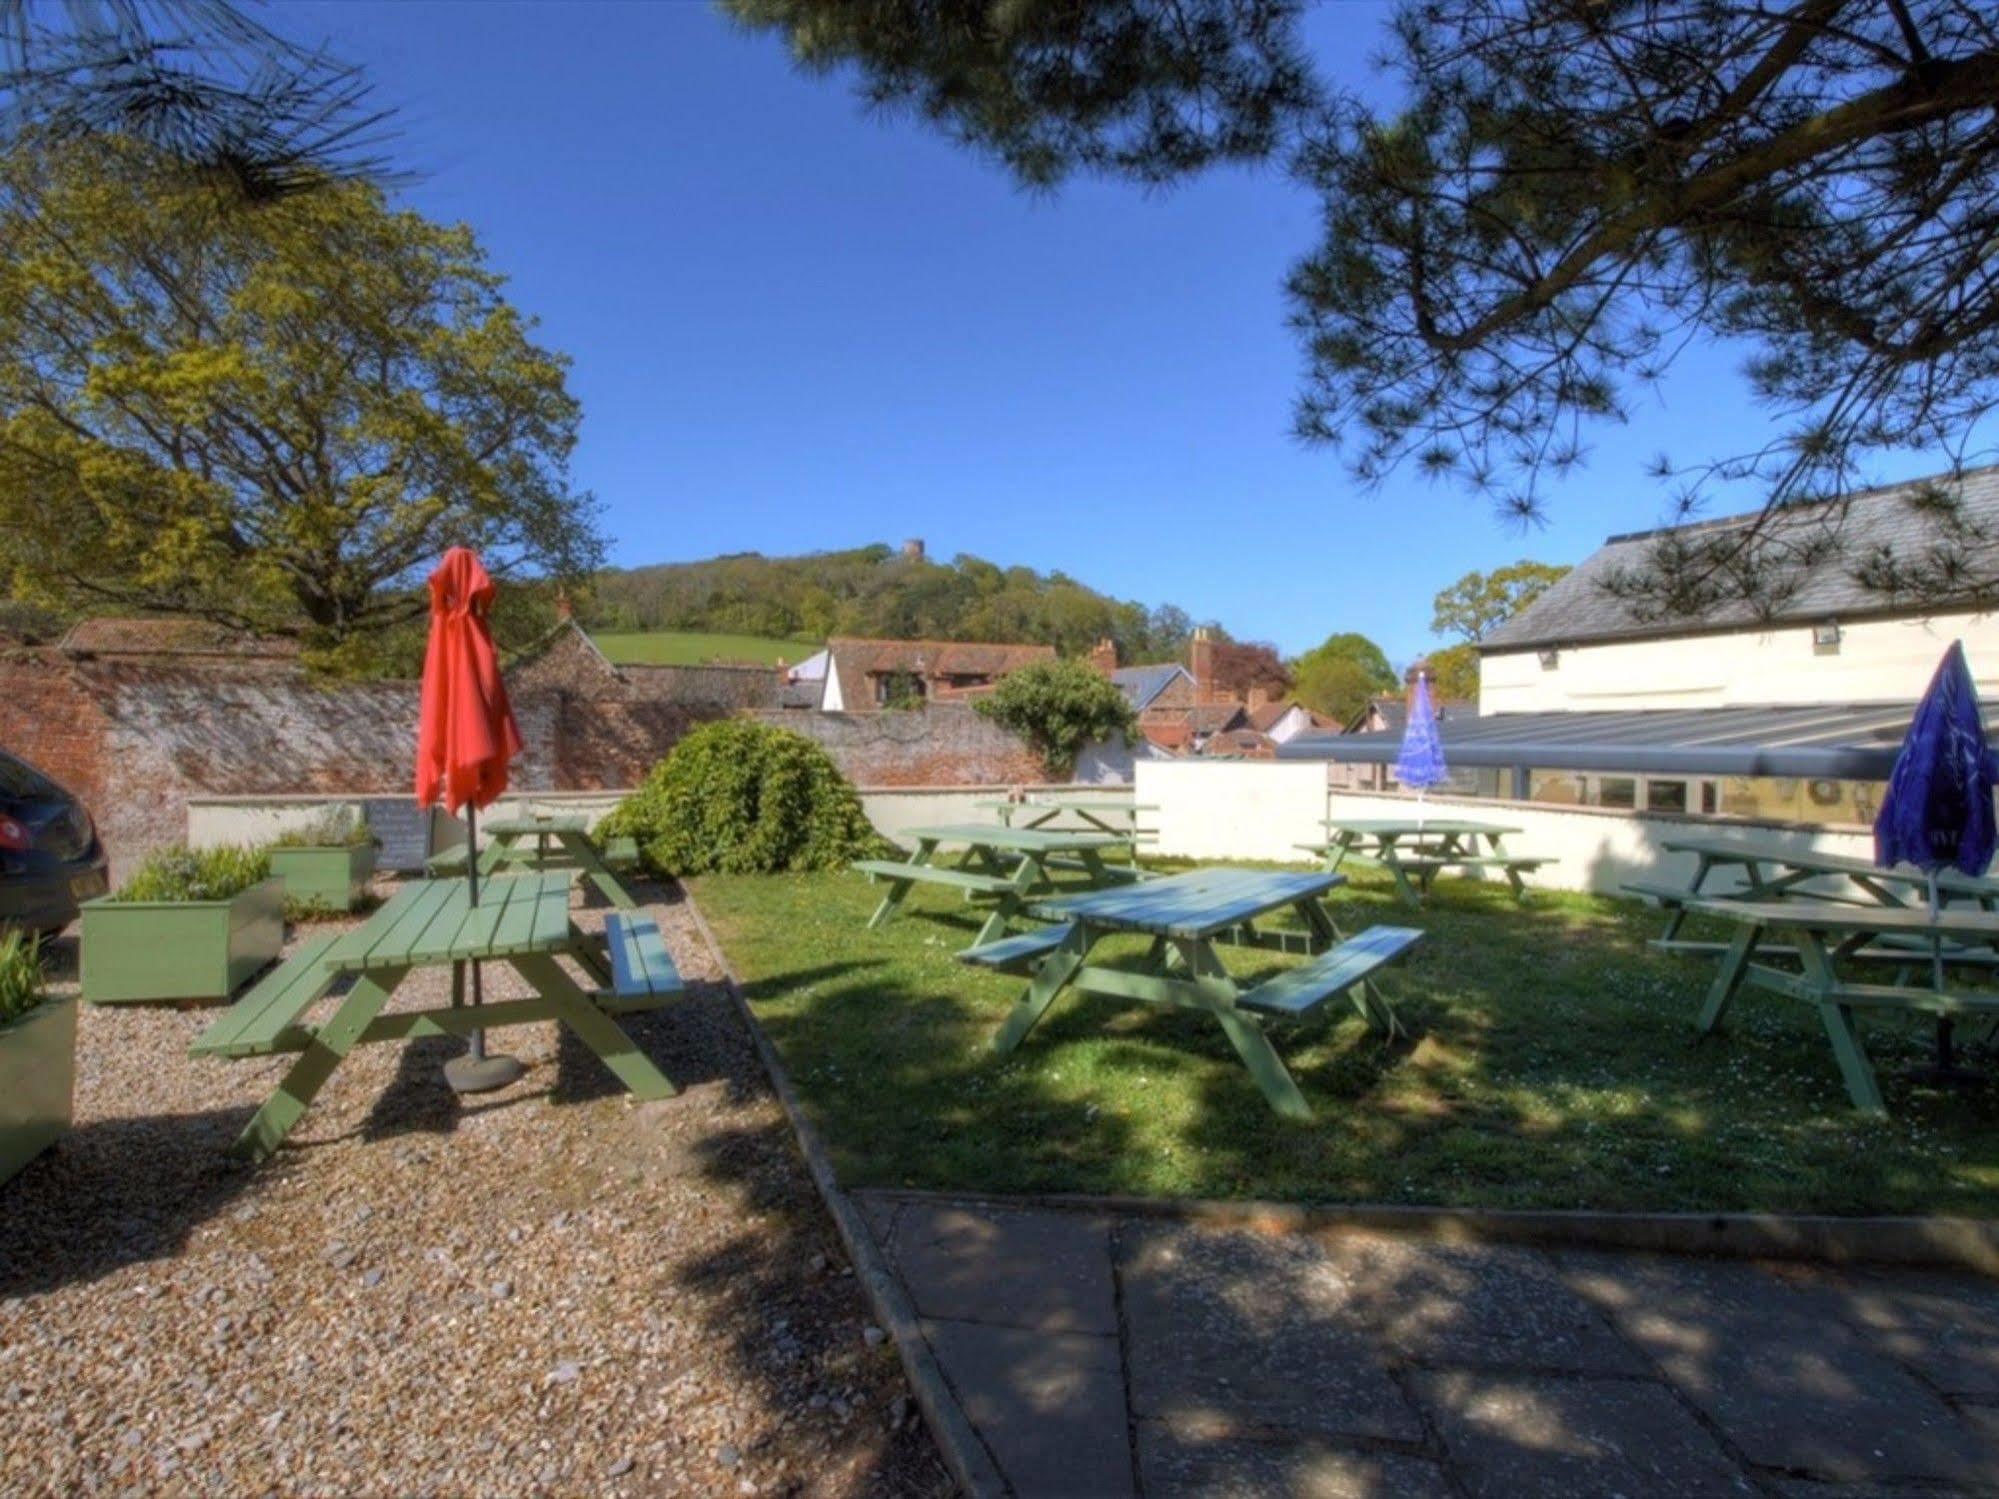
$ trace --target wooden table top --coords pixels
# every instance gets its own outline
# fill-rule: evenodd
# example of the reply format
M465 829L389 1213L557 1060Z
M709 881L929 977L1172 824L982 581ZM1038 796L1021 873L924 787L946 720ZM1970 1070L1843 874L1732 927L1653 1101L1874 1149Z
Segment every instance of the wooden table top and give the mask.
M1258 915L1318 896L1347 882L1344 876L1323 871L1272 871L1237 868L1200 869L1147 881L1036 901L1029 907L1034 915L1052 921L1081 920L1089 924L1171 937L1199 938L1233 927Z

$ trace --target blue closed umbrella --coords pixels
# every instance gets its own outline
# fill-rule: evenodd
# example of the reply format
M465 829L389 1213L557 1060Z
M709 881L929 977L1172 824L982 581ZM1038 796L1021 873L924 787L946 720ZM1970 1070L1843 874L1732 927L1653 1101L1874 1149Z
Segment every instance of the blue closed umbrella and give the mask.
M1995 776L1975 687L1960 642L1951 643L1915 713L1893 768L1875 824L1875 861L1882 868L1908 862L1929 874L1931 912L1938 908L1937 873L1951 867L1969 875L1984 874L1999 844L1993 803ZM1948 1072L1951 1026L1947 1017L1939 1023L1939 1071ZM1932 951L1937 985L1941 988L1941 945Z
M1410 701L1404 735L1394 767L1398 782L1417 789L1420 821L1423 796L1428 787L1445 782L1449 775L1429 694L1425 674L1419 673Z

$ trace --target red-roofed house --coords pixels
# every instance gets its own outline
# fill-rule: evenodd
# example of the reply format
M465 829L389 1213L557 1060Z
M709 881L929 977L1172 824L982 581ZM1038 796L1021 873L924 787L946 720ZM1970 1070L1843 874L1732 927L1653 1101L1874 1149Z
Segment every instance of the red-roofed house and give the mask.
M912 706L927 701L963 700L989 690L1004 674L1035 662L1053 660L1057 656L1053 646L972 642L835 638L827 642L828 662L819 707L824 712L868 712L891 706Z

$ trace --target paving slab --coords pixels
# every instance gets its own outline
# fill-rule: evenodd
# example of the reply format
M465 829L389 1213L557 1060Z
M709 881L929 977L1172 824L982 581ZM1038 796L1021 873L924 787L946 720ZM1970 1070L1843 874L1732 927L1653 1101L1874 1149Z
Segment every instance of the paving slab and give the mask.
M866 1192L858 1192L852 1195L877 1248L887 1254L901 1205L897 1200Z
M1197 1421L1235 1430L1282 1430L1325 1437L1369 1438L1418 1444L1424 1439L1421 1423L1391 1378L1353 1298L1353 1286L1310 1240L1174 1227L1128 1225L1119 1233L1119 1264L1134 1413L1176 1427Z
M923 1333L980 1437L1016 1494L1116 1499L1135 1493L1130 1458L1129 1428L1117 1339L932 1320L922 1323Z
M1925 1379L1950 1395L1999 1396L1999 1282L1972 1276L1913 1271L1892 1275L1873 1273L1857 1277L1842 1296L1847 1319L1871 1345L1916 1370Z
M1136 1434L1139 1466L1147 1499L1428 1499L1450 1492L1442 1468L1428 1459L1397 1454L1341 1449L1314 1439L1250 1440L1142 1421Z
M1930 1479L1959 1483L1986 1482L1999 1468L1999 1438L1976 1427L1842 1320L1826 1278L1776 1274L1766 1267L1742 1262L1596 1253L1562 1253L1558 1260L1571 1286L1603 1307L1624 1334L1653 1357L1664 1374L1754 1463L1790 1474L1853 1483Z
M1647 1381L1516 1374L1477 1370L1447 1370L1412 1373L1409 1383L1438 1431L1461 1488L1475 1499L1597 1499L1610 1494L1626 1499L1677 1499L1681 1496L1755 1495L1758 1491L1742 1469L1663 1384Z
M1117 1323L1108 1234L1103 1222L1083 1215L1057 1212L994 1210L952 1205L906 1204L897 1222L893 1254L920 1316L1052 1331L1115 1335Z
M1648 1362L1614 1331L1599 1309L1576 1293L1562 1278L1547 1255L1535 1250L1483 1245L1449 1245L1388 1235L1351 1235L1325 1245L1326 1261L1349 1281L1351 1301L1379 1332L1389 1357L1397 1362L1636 1375L1650 1373Z

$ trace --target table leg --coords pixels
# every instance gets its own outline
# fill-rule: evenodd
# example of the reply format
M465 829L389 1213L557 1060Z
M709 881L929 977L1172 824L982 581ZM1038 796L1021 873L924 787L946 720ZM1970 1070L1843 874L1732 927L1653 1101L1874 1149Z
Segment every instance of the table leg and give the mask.
M1024 906L1028 895L1049 883L1039 855L1023 852L1021 859L1012 872L1010 889L996 893L996 904L987 917L973 945L978 945L995 940L1005 935L1012 920Z
M1227 999L1216 998L1210 1009L1268 1104L1280 1116L1303 1122L1312 1119L1311 1109L1261 1026ZM1214 949L1204 941L1182 940L1174 943L1191 973L1197 977L1221 982L1233 993L1236 986Z
M550 954L519 954L508 960L527 982L556 1009L557 1018L576 1034L632 1094L645 1101L675 1096L678 1091L611 1017L598 1008Z
M564 832L556 835L564 853L576 861L585 878L618 910L636 910L636 902L604 863L586 834Z
M867 923L867 929L873 930L882 926L899 911L913 883L909 878L891 879L890 888ZM908 861L915 866L926 866L931 862L937 846L936 839L919 839L917 853Z
M1305 925L1313 944L1310 949L1312 956L1321 953L1343 940L1343 935L1322 897L1309 897L1296 903L1295 908Z
M1423 903L1422 896L1411 882L1408 873L1403 867L1395 850L1397 835L1383 833L1379 838L1378 858L1390 872L1395 882L1398 896L1404 904L1413 909L1420 909Z
M1805 981L1820 992L1818 1011L1854 1109L1866 1114L1881 1115L1885 1110L1874 1071L1865 1053L1851 1007L1835 1001L1830 997L1839 985L1833 956L1828 952L1821 933L1802 928L1797 934L1797 947Z
M1721 961L1697 1022L1697 1040L1711 1033L1720 1023L1740 986L1749 961L1760 936L1761 928L1753 923L1738 926Z
M1009 1014L992 1042L993 1050L1002 1057L1013 1052L1041 1019L1081 966L1096 935L1078 922L1067 939L1037 966L1023 997Z
M393 968L365 972L287 1071L278 1086L245 1127L232 1149L255 1164L269 1158L308 1109L318 1092L356 1044L409 970Z

